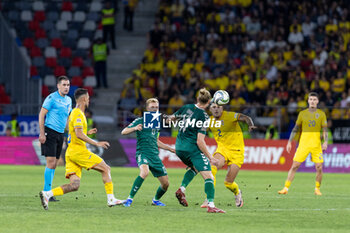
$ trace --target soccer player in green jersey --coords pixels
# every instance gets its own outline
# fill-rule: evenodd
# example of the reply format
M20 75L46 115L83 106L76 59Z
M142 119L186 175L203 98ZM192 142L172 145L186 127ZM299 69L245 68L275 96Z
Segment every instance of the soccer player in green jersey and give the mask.
M205 109L209 106L211 98L211 94L204 88L199 91L196 104L189 104L182 107L175 113L170 118L171 121L177 119L179 124L180 129L176 141L176 154L182 161L186 165L190 168L185 174L181 185L175 194L180 204L184 206L188 206L185 196L185 190L187 186L197 174L199 172L205 181L205 192L207 196L208 203L207 212L212 213L224 213L226 212L214 206L214 195L215 193L213 177L211 170L211 166L210 162L216 166L217 160L210 153L207 148L205 141L206 130L204 122L209 120L209 117L205 111ZM179 121L183 121L181 125Z
M122 135L126 135L136 131L137 138L136 159L140 170L140 174L135 180L131 189L129 196L124 204L125 207L130 207L133 201L135 195L148 175L150 170L154 177L158 178L160 185L152 201L152 205L160 206L164 206L166 205L158 200L164 195L168 188L169 184L167 172L161 160L158 155L159 153L158 147L169 151L175 153L175 149L163 143L159 139L159 129L151 129L143 128L143 117L134 120L130 125L123 129L121 133ZM146 110L150 112L158 112L159 108L159 104L158 100L154 98L151 98L146 101Z

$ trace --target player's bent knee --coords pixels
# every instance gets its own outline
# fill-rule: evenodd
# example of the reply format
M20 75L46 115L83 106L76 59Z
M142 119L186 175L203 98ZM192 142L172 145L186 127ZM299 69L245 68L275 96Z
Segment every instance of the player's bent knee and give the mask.
M80 186L80 180L74 180L72 184L71 182L71 185L72 191L78 191L78 190Z
M166 191L167 190L169 186L169 182L167 180L166 182L162 184L162 189Z
M318 172L322 172L322 165L316 165L315 167Z
M140 177L144 179L148 176L149 172L149 170L142 170L140 173Z

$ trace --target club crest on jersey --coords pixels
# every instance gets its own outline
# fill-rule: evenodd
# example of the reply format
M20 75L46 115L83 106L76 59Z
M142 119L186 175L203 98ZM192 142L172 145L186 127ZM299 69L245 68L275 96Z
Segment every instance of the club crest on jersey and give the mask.
M318 119L319 118L319 114L317 112L315 115L316 119Z

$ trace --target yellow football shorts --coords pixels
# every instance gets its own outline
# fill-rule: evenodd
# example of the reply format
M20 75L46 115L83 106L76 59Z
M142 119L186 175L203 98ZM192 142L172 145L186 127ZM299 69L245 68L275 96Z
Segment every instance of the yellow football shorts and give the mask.
M221 154L225 159L225 162L227 165L236 164L240 169L244 161L244 150L238 150L228 149L224 147L218 147L214 154L217 153Z
M81 151L77 152L71 152L67 151L66 154L66 170L65 175L67 179L72 175L74 174L81 178L82 171L82 167L88 170L91 169L103 161L103 159L102 158L86 149L86 150Z
M294 157L293 160L293 161L300 162L300 163L304 162L309 154L311 154L311 161L315 163L323 163L323 155L322 148L320 147L309 148L307 147L298 147Z

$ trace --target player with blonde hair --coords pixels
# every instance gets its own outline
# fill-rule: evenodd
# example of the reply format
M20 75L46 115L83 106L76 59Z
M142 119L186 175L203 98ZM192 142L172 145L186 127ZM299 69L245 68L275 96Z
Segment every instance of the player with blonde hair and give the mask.
M188 185L197 174L199 171L205 182L205 186L204 190L207 196L208 203L207 212L210 213L224 213L226 212L214 206L214 201L215 191L213 177L212 175L210 162L216 165L217 161L209 152L205 143L206 127L202 126L204 122L209 120L209 117L205 111L205 109L209 106L211 99L211 94L204 88L199 91L196 104L189 104L182 107L172 116L171 115L170 120L182 120L183 122L182 126L180 125L180 129L176 141L176 154L182 161L189 168L185 174L180 188L176 192L176 197L181 205L188 206L188 203L185 196L185 190ZM185 123L194 122L194 125Z
M160 184L152 201L152 205L159 206L164 206L166 205L159 200L164 195L168 188L169 184L168 177L166 169L158 155L159 155L159 148L161 148L169 151L175 153L175 149L163 143L159 139L159 129L153 128L154 129L143 128L143 117L141 117L136 119L128 126L122 130L121 135L127 135L133 132L136 132L137 137L136 160L140 170L140 175L136 178L130 191L130 193L124 204L125 207L130 207L137 192L148 175L150 170L154 177L158 178ZM153 114L158 114L159 108L159 101L155 98L151 98L146 101L146 110L149 112L157 112Z

